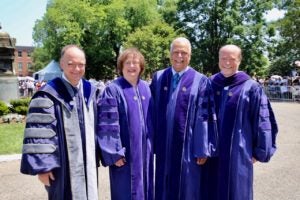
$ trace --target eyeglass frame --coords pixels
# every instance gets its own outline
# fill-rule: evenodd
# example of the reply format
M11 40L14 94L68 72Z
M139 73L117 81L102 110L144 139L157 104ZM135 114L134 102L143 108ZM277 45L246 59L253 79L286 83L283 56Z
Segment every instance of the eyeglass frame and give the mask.
M78 63L69 63L67 64L69 68L76 69L78 67L80 69L85 68L86 64Z

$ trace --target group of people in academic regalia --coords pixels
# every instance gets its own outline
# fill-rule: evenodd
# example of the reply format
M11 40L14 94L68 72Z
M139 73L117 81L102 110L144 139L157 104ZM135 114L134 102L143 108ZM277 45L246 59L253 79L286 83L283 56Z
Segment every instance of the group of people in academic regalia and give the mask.
M97 168L101 162L103 166L109 166L111 200L253 200L253 165L256 161L268 162L276 150L276 137L278 130L275 118L269 101L260 85L244 72L238 70L242 59L242 51L237 45L224 45L219 52L219 64L220 72L209 78L189 66L192 50L188 39L180 37L173 40L170 47L170 58L171 66L154 74L150 85L140 78L146 66L144 55L136 48L127 48L118 56L117 69L120 76L109 84L101 94L96 88L83 78L86 65L85 52L77 45L66 45L61 52L60 64L64 75L49 82L34 94L30 103L24 135L23 153L21 163L21 172L25 174L38 175L39 180L45 185L49 199L62 200L74 199L85 200L98 200L98 175Z

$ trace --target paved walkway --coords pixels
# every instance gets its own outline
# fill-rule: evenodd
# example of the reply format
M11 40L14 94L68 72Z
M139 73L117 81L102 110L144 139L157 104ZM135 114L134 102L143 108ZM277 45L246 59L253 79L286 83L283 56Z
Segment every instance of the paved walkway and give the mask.
M47 196L46 191L42 185L39 181L36 176L32 176L24 175L19 172L20 164L20 155L13 155L11 156L0 156L0 199L3 200L47 200ZM108 168L101 167L99 170L99 200L108 200L110 199Z
M254 167L255 172L254 181L254 200L300 200L300 119L300 103L272 103L279 126L279 131L277 143L278 149L274 156L269 163L256 163ZM39 182L36 177L23 175L19 173L20 159L19 161L20 155L14 155L10 156L0 156L0 198L4 200L41 200L46 199L46 193L43 187ZM110 199L109 189L108 172L107 168L100 167L99 172L99 194L100 200L106 200Z
M20 160L21 156L21 154L15 154L11 155L0 155L0 162L5 162L17 160Z
M254 200L300 200L300 103L272 103L273 107L279 127L279 132L277 140L277 151L269 163L256 163L254 170Z

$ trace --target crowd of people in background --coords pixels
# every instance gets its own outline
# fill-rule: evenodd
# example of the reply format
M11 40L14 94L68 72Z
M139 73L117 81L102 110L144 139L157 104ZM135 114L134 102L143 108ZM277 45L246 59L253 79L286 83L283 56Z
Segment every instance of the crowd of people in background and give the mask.
M42 86L46 84L46 81L41 81L25 80L20 80L19 83L19 89L20 97L32 97L35 92L39 90Z
M20 97L32 97L35 92L39 90L42 86L43 86L48 82L45 80L40 81L32 80L19 80L19 86L18 84ZM101 80L98 81L94 79L90 79L89 81L93 84L101 91L103 91L106 85L107 85L112 81L110 80L103 81Z
M254 75L252 78L253 79L263 86L266 93L268 97L272 100L279 100L296 101L300 101L300 76L281 76L277 75L269 76L265 78L261 78ZM44 80L42 81L30 80L19 80L19 89L20 97L32 97L32 95L48 82ZM89 79L90 82L102 92L106 86L110 84L114 80L107 79L103 80ZM150 80L145 80L150 84L151 82L151 78Z
M272 100L279 100L296 101L300 101L300 76L296 75L292 77L288 76L284 76L274 75L269 77L265 79L261 78L258 78L254 76L252 78L262 85L268 97Z

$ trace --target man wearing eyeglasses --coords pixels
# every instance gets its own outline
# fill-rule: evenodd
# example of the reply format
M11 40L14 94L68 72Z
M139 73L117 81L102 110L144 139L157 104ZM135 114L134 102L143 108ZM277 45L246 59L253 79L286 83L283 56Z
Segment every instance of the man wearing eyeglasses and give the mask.
M174 39L171 44L170 51L170 60L172 66L155 73L152 80L151 87L155 107L154 122L154 152L156 157L155 190L155 200L184 200L201 199L202 191L202 169L207 158L216 155L217 136L216 127L216 118L213 105L213 95L208 78L195 70L189 65L191 57L191 45L188 39L181 37Z
M63 72L62 77L56 78L51 81L35 93L30 103L29 110L26 121L26 127L24 133L23 153L21 163L21 172L25 174L34 175L38 175L39 180L45 185L49 199L61 200L74 199L98 200L97 181L97 168L98 160L96 157L95 143L96 99L99 91L87 81L82 78L85 73L85 68L86 60L84 51L79 47L75 45L67 45L62 49L61 54L60 65Z

